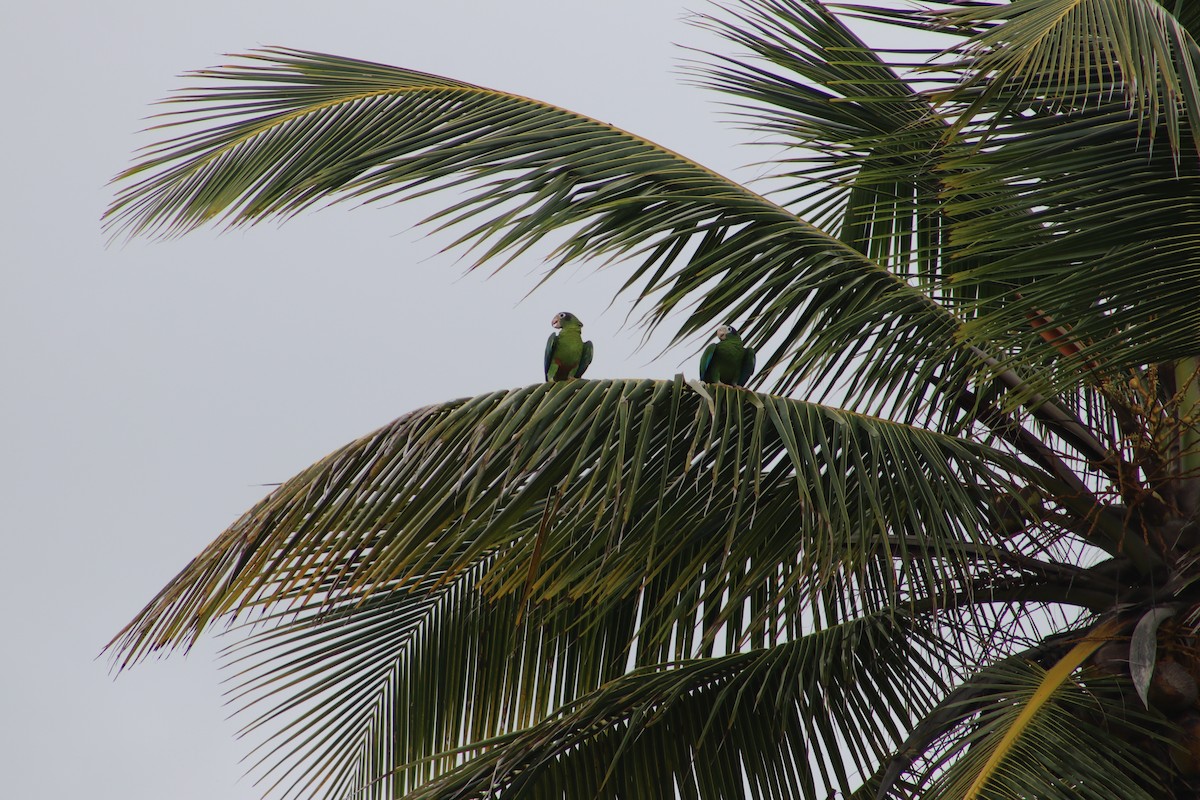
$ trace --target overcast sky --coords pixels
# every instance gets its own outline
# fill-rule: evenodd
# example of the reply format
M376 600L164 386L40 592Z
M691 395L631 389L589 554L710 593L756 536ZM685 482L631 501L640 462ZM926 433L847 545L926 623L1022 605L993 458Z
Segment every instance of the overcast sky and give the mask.
M471 274L413 227L421 209L340 207L227 235L204 231L176 240L106 247L97 221L113 193L105 182L129 162L151 103L181 83L178 73L222 63L224 53L277 44L347 55L440 73L553 102L633 130L728 174L765 153L731 146L742 136L719 120L713 96L680 83L678 44L712 44L683 21L687 9L673 0L551 0L400 2L81 2L7 4L0 17L9 64L3 113L0 364L3 369L3 497L5 652L0 662L0 787L7 798L238 800L260 796L237 761L246 751L223 707L215 641L207 640L190 654L145 663L114 679L99 652L112 635L174 574L267 489L342 444L424 404L538 381L550 317L560 309L576 312L597 349L590 377L695 375L693 351L681 349L651 362L659 347L637 351L639 334L623 325L626 305L605 308L623 273L581 271L522 299L539 274L540 262L528 258L494 280Z

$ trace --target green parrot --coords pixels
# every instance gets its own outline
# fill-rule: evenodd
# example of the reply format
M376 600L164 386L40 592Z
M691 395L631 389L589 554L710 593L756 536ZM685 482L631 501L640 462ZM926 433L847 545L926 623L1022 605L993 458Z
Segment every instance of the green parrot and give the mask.
M753 349L744 346L736 329L728 325L720 325L715 332L718 341L709 345L702 354L700 365L700 377L702 381L712 383L722 383L742 387L755 370L755 354Z
M551 334L547 341L544 358L545 379L550 382L567 380L582 377L593 358L593 345L591 341L583 341L581 334L583 323L570 312L559 312L551 321L552 326L561 332Z

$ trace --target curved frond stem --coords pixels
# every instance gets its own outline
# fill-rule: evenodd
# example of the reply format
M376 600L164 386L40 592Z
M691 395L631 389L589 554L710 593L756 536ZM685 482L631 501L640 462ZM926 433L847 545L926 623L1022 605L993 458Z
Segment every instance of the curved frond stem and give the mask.
M1087 658L1114 635L1121 625L1120 620L1114 617L1100 623L1085 633L1082 639L1048 669L1042 682L1003 736L996 744L965 794L965 800L975 800L995 774L999 767L1030 723L1055 692Z
M985 683L964 682L944 697L912 730L903 742L867 784L876 786L873 793L875 800L885 800L898 780L926 751L935 739L942 737L955 721L969 715L974 703L989 689ZM1057 658L1056 653L1066 652L1070 641L1076 634L1068 633L1049 638L1034 646L1008 656L999 662L998 666L1023 662L1043 663L1048 660Z

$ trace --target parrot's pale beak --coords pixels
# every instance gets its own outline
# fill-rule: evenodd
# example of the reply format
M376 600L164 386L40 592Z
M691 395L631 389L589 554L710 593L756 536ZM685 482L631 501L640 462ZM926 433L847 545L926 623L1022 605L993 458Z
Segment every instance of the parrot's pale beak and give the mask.
M552 327L559 329L561 328L561 315L555 315L551 322Z

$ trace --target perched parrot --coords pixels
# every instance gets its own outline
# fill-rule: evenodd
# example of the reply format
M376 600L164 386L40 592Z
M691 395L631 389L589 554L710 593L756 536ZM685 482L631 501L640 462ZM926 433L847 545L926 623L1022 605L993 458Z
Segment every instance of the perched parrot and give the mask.
M560 312L554 316L550 324L560 332L551 334L547 341L544 358L545 377L547 381L562 381L582 377L593 358L593 345L591 341L583 341L581 334L583 323L570 312Z
M729 384L735 386L743 386L755 369L755 354L753 349L743 346L741 339L735 328L728 325L720 325L715 332L718 341L709 345L703 352L700 363L700 379L705 382Z

